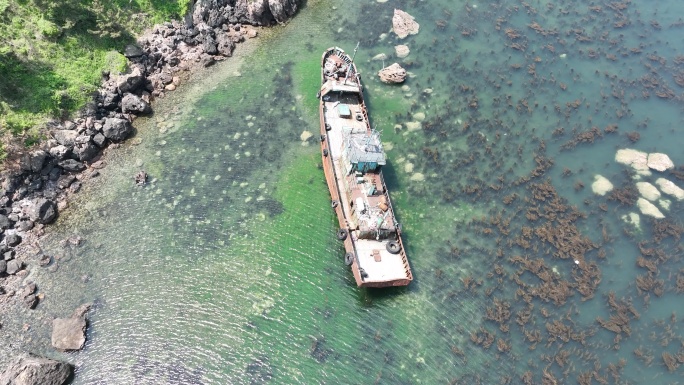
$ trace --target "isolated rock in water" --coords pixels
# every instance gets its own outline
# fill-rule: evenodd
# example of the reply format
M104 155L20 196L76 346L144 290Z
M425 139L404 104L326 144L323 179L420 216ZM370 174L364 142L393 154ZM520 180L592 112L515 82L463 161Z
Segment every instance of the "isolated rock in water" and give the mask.
M395 50L396 56L400 58L404 58L408 56L410 52L410 50L408 46L404 45L397 45L396 47L395 45Z
M415 18L405 12L401 10L395 9L394 14L392 19L393 29L395 33L401 39L405 38L409 35L416 35L419 31L419 24L415 22Z
M639 198L637 201L637 205L643 214L651 216L657 219L661 219L665 217L657 207L650 202L643 198Z
M406 78L407 74L406 70L401 67L397 62L391 65L382 69L378 73L378 77L379 75L381 81L385 83L402 83Z
M674 168L674 164L670 158L666 154L660 153L652 153L648 155L647 164L649 168L662 172L663 171Z
M636 186L642 196L646 199L650 201L655 201L659 199L661 195L657 188L651 184L647 182L636 182Z
M387 60L388 57L387 56L385 53L380 53L371 58L372 61L380 61Z
M684 199L684 190L682 189L672 182L664 178L660 178L656 180L656 183L662 192L672 196L679 200Z
M418 182L426 180L424 174L420 173L414 173L410 178L411 181L415 181Z
M603 196L608 192L613 191L613 186L611 182L606 178L600 175L595 175L595 180L592 184L592 190L595 194Z
M306 130L302 132L300 136L300 140L303 142L307 141L307 140L313 136L313 135L310 131L306 131Z
M621 149L616 152L615 160L619 163L631 166L638 171L648 170L647 153L632 149Z
M60 318L53 320L53 330L51 339L53 348L64 351L73 350L79 350L85 345L85 340L86 320L82 317L74 317L70 318Z
M405 125L408 131L411 132L417 131L421 129L422 128L422 124L420 122L416 121L411 121L413 122L406 122Z
M658 201L658 204L664 209L669 211L670 209L671 201L667 199L662 199Z
M30 219L35 222L45 224L52 222L57 216L57 211L55 203L47 199L43 198L37 198L29 203L29 205L27 209L27 213Z
M632 224L635 228L640 229L640 218L638 214L633 212L632 212L628 214L630 215L624 215L621 217L624 222L628 224Z
M125 139L132 133L133 129L129 121L124 119L116 118L108 118L105 122L102 131L105 137L111 140L116 141L120 141Z
M15 358L0 376L0 385L64 385L71 375L73 369L70 364L31 355L27 355Z
M130 93L124 95L122 102L122 113L146 114L152 111L149 104L140 97Z
M418 112L413 115L413 119L416 121L421 122L425 120L426 116L424 112Z

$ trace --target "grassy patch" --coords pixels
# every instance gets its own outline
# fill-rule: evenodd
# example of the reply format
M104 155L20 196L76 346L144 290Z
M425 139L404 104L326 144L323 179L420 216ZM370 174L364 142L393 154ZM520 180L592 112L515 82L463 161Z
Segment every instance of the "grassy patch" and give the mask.
M91 94L99 87L102 71L125 72L127 60L120 53L126 45L134 42L135 36L154 24L182 17L192 4L190 0L13 0L0 0L0 137L6 134L23 135L32 127L50 118L64 117L76 111L91 99Z

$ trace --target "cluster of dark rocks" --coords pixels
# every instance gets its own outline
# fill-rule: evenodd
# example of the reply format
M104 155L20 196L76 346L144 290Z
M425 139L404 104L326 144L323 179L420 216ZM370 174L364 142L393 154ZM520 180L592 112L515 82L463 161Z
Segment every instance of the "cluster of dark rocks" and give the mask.
M20 254L22 241L42 235L43 227L56 219L58 212L66 208L68 196L79 191L84 178L97 177L105 163L99 159L105 147L115 147L134 133L132 122L135 117L152 113L151 102L176 89L182 77L196 67L207 67L218 61L231 56L236 45L248 38L256 37L257 31L251 26L262 26L285 22L295 14L302 0L195 0L191 12L182 20L158 25L138 39L138 44L126 46L122 53L129 59L129 69L126 74L103 73L102 86L76 119L50 123L47 128L48 139L23 154L15 154L8 167L0 173L0 296L21 298L28 308L34 308L39 300L35 283L21 284L27 275L25 259ZM28 355L17 357L0 375L0 385L20 384L63 384L72 377L72 367L68 364ZM80 309L71 318L54 320L52 345L59 350L78 350L84 345L86 324L84 315L88 308ZM41 265L50 264L51 257L43 256L38 259ZM144 178L136 177L136 183L144 182Z
M66 198L80 189L83 178L97 176L104 162L98 160L103 149L126 139L135 132L131 122L135 117L151 113L151 101L177 88L183 74L198 66L205 67L232 55L235 45L247 38L256 36L256 30L250 25L266 25L287 21L296 11L300 0L196 0L192 11L183 20L159 24L139 39L137 45L127 46L123 53L129 60L129 71L125 75L103 74L103 82L92 103L85 107L78 119L51 123L47 128L49 139L17 159L12 168L0 172L0 278L5 274L13 274L22 269L23 263L14 260L14 249L22 240L22 234L41 228L56 218L58 211L66 207Z

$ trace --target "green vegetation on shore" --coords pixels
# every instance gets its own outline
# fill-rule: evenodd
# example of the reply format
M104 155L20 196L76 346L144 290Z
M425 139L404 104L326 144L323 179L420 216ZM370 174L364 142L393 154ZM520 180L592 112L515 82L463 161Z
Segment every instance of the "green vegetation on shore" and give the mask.
M101 81L102 71L120 72L126 69L126 58L119 52L145 29L157 23L179 18L186 13L191 4L191 0L0 0L0 134L4 145L19 137L26 146L40 139L39 126L48 119L68 116L86 104ZM3 145L0 149L0 158L7 156Z

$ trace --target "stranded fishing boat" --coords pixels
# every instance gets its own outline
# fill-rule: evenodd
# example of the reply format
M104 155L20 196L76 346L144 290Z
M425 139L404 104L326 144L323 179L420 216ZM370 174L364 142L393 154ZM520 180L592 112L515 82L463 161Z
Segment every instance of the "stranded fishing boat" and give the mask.
M339 225L337 238L345 244L345 264L350 265L358 287L370 287L407 286L413 278L401 237L401 227L397 223L381 169L386 163L385 154L378 133L371 129L359 75L351 57L338 47L327 49L322 57L322 85L319 95L321 147L324 172Z

